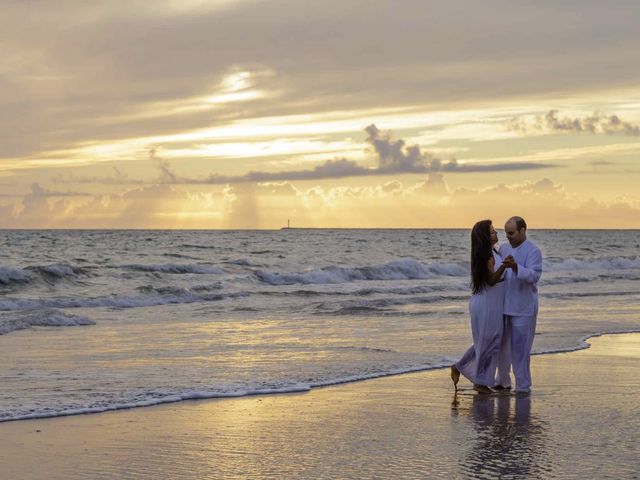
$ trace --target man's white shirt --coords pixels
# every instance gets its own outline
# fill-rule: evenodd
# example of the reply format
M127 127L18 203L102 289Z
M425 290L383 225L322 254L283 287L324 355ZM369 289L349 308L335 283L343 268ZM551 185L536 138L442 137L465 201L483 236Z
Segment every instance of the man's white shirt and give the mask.
M513 256L518 266L517 274L511 269L507 269L505 273L506 290L505 295L504 314L512 316L533 316L537 314L538 308L538 300L537 285L542 273L542 255L540 250L532 241L526 240L514 249L509 243L501 245L500 254L504 260L509 254Z

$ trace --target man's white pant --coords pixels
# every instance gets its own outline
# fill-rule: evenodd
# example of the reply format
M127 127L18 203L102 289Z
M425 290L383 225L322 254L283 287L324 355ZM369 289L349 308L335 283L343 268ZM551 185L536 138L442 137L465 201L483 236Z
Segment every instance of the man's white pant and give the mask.
M512 366L515 379L516 392L528 392L531 388L530 357L535 334L537 314L532 316L513 316L505 315L504 322L504 327L501 348L498 358L498 370L496 380L496 385L500 385L506 387L511 385L510 375L508 375Z

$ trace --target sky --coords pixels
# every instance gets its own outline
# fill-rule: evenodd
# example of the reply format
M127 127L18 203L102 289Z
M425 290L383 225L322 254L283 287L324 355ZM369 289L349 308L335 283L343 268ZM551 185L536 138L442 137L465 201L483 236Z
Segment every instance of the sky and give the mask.
M285 226L359 228L466 228L487 217L499 226L512 215L523 216L531 228L640 228L640 6L636 1L546 0L463 1L387 0L155 0L85 2L61 0L0 0L0 112L0 228L270 229Z

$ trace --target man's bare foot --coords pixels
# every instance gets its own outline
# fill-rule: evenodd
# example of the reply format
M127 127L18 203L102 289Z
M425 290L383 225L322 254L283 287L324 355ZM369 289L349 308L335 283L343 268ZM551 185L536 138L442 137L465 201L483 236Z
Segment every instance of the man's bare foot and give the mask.
M450 370L450 374L452 381L453 381L455 390L457 391L457 385L459 381L460 376L460 372L455 365L452 365Z
M482 394L489 394L494 392L488 387L484 385L474 384L473 389Z

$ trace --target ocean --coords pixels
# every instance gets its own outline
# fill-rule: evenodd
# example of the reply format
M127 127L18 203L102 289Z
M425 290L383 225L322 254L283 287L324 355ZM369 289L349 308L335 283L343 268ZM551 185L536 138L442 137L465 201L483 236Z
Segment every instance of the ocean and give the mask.
M469 299L469 230L323 230L287 229L272 231L0 231L0 421L90 413L193 399L307 391L311 388L419 370L439 368L453 363L472 342L466 304ZM640 231L530 230L529 238L540 246L544 259L535 353L548 353L585 348L585 338L603 333L640 331Z

